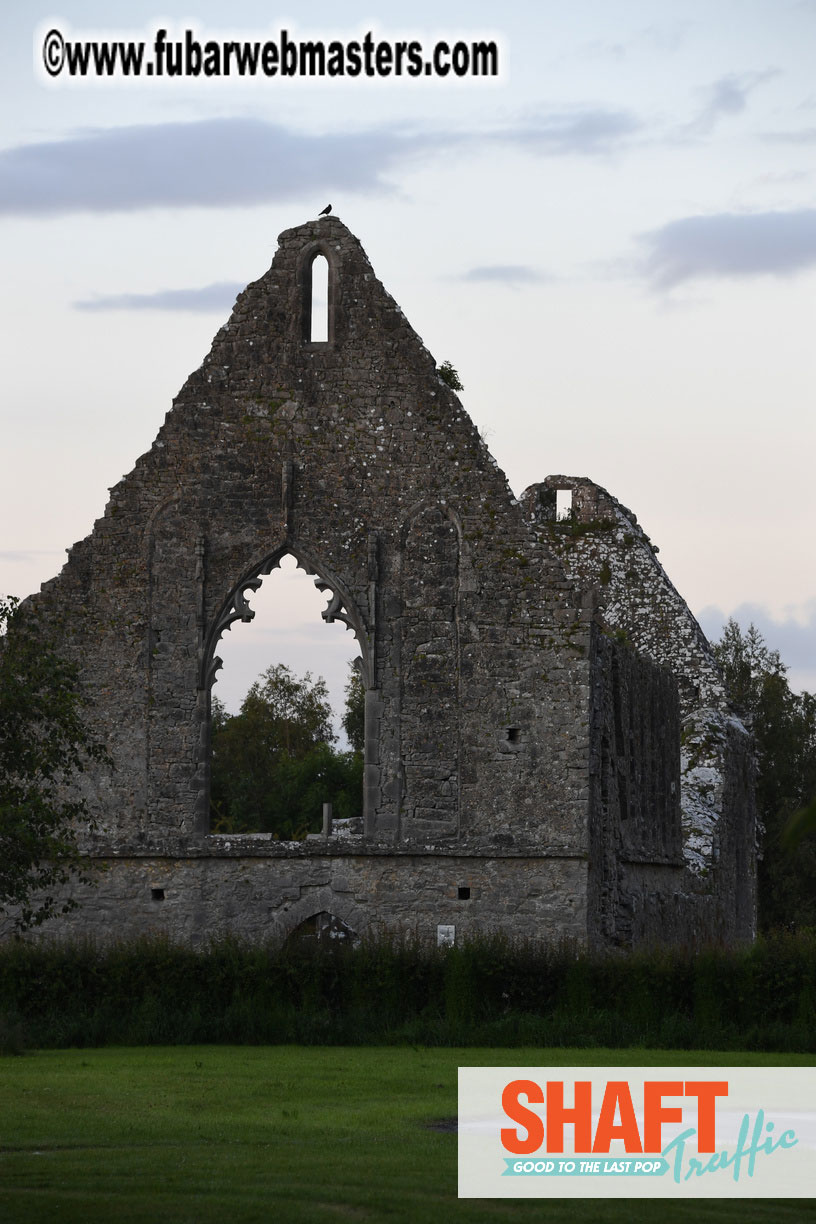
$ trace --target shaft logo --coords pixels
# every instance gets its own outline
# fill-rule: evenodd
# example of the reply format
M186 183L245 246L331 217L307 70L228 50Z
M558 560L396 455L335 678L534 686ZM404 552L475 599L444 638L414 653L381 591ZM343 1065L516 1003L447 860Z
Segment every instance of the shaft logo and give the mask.
M717 1150L717 1103L726 1103L730 1091L728 1080L644 1080L635 1100L629 1080L607 1080L597 1113L593 1112L593 1081L576 1079L571 1085L571 1105L565 1100L565 1080L548 1080L545 1086L527 1078L510 1080L502 1092L502 1113L515 1126L501 1126L501 1145L513 1156L564 1156L565 1150L572 1159L523 1161L505 1158L505 1176L534 1175L658 1175L671 1171L675 1182L729 1168L735 1181L743 1171L752 1177L758 1156L797 1145L796 1132L787 1129L777 1137L774 1122L766 1120L761 1108L753 1120L745 1113L734 1151ZM619 1141L627 1155L656 1155L658 1160L595 1159L610 1156L612 1142ZM684 1112L690 1104L697 1125L676 1129L688 1120ZM663 1126L670 1126L674 1134L667 1142ZM565 1129L569 1126L572 1143L565 1146Z

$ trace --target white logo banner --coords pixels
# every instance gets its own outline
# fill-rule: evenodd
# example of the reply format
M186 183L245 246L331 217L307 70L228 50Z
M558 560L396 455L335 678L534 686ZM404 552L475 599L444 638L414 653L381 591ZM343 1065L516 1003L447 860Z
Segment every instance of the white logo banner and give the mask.
M816 1068L744 1067L604 1067L460 1067L459 1072L459 1197L586 1198L816 1197Z

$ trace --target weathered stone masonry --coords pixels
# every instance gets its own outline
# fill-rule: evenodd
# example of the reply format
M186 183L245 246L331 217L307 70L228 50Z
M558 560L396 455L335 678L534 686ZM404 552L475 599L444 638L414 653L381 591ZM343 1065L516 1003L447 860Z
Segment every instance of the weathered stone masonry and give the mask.
M704 634L658 561L657 551L631 511L586 478L550 476L542 484L532 486L521 496L526 515L561 558L569 575L582 585L593 587L603 623L618 637L671 672L678 687L681 720L680 789L683 851L699 913L706 911L712 930L722 921L727 931L733 920L738 931L754 930L756 898L755 893L756 858L754 836L753 762L750 739L729 706L721 674ZM560 489L572 494L572 514L560 523L555 516L556 491Z
M285 231L270 271L244 291L203 364L186 382L151 449L113 490L104 516L34 601L44 617L60 617L66 651L76 658L115 766L82 782L104 831L87 841L88 853L110 864L95 890L81 892L83 906L51 929L111 936L159 929L191 943L227 930L253 938L284 937L317 913L331 913L355 931L406 930L434 940L438 925L455 925L458 938L481 930L623 948L650 940L742 939L753 935L754 817L747 736L731 717L708 646L625 510L590 482L552 478L517 500L433 360L373 272L358 241L335 216ZM234 619L251 619L251 594L286 553L294 556L327 593L326 620L343 619L356 633L366 694L364 833L284 844L260 835L210 836L207 792L209 703L220 635ZM310 339L311 270L317 253L329 263L329 340ZM567 523L556 523L550 489L574 488L579 509Z

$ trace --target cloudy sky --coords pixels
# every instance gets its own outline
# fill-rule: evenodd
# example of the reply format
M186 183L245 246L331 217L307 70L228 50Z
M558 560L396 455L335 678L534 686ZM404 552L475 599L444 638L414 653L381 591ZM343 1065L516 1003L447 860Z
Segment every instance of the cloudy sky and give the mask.
M280 231L314 216L328 201L363 243L378 274L439 362L450 359L466 385L462 399L517 493L550 473L590 475L636 512L675 584L712 635L729 613L757 624L788 663L794 684L816 690L816 601L813 395L816 360L816 0L507 0L405 5L303 2L294 9L253 2L217 3L10 0L0 15L0 216L3 377L0 467L0 593L27 595L60 569L66 547L89 533L113 486L149 446L185 376L200 363L240 288L268 268ZM500 39L500 81L300 81L49 84L39 69L42 34L54 24L73 37L149 38L166 23L194 24L202 37L266 38L285 28L296 37L351 39L372 28L380 38ZM234 629L220 690L234 708L256 671L281 658L326 674L342 690L343 660L354 652L339 626L325 627L292 576L278 576L262 589L266 620Z

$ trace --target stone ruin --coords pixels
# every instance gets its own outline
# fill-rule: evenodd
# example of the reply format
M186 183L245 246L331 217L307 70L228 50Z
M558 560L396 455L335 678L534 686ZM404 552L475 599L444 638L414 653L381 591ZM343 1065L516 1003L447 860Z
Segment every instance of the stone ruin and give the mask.
M73 886L81 908L47 925L47 933L108 938L158 931L192 944L227 933L258 941L310 929L356 936L391 931L443 943L486 932L600 949L752 939L755 932L755 821L751 740L731 712L711 649L632 513L588 479L550 476L517 499L434 360L376 277L359 242L335 215L285 231L269 272L242 292L204 362L186 381L151 449L117 486L90 536L73 547L62 572L28 602L59 625L64 652L79 663L94 729L106 741L115 767L97 769L81 782L99 829L84 836L84 853L108 865L95 887ZM214 834L209 831L208 748L211 691L220 636L233 621L252 619L251 594L288 553L327 593L326 621L344 621L356 635L366 699L363 831L282 843L265 834ZM329 262L328 339L311 339L313 262L319 254Z

